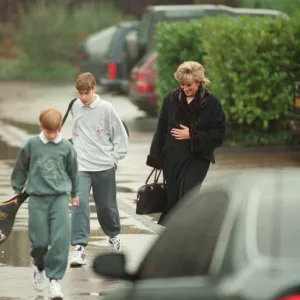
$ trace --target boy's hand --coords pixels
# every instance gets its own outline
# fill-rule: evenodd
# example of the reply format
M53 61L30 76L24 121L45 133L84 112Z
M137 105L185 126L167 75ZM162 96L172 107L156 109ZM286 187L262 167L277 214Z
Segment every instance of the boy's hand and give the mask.
M76 207L80 205L79 198L77 197L75 197L71 199L71 201L72 207Z

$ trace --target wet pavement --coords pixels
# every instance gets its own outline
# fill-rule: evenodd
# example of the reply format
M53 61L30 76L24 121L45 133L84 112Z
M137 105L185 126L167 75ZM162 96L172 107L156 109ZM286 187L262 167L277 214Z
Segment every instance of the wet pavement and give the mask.
M120 162L117 172L118 198L122 228L122 239L123 251L127 254L128 260L127 266L128 270L134 270L146 251L155 240L162 229L155 221L158 216L135 216L135 201L137 189L143 184L151 169L145 165L145 161L157 119L147 117L130 103L126 97L113 94L99 94L105 99L111 101L120 116L130 129L129 148L127 157ZM38 117L40 110L49 107L55 107L64 112L69 102L76 95L73 85L44 85L33 83L11 83L0 83L0 88L3 92L0 101L0 201L6 201L12 194L9 180L14 161L19 149L30 135L38 133ZM37 298L37 294L33 289L31 283L32 270L29 254L29 243L27 233L27 221L28 213L26 201L19 210L11 236L0 248L0 300L9 299L45 299L41 297ZM106 290L113 287L116 282L105 280L96 276L90 268L93 258L98 254L107 251L107 240L98 224L93 201L91 199L91 234L89 244L87 248L88 264L85 268L68 268L66 275L62 283L65 299L101 299ZM281 150L266 152L230 151L221 149L216 156L217 163L211 167L203 185L212 185L214 181L221 177L245 168L274 166L281 167L289 166L300 167L300 151ZM71 118L68 119L62 132L65 137L71 136Z

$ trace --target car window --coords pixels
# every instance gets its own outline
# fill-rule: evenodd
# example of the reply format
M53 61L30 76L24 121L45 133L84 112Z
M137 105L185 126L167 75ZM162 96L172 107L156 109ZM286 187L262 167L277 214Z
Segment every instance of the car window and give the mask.
M143 44L146 44L147 42L149 30L151 27L152 17L150 12L144 14L140 22L138 32L138 41Z
M286 186L286 191L281 193L277 191L274 187L270 186L269 193L266 189L261 195L257 213L257 227L256 231L257 241L257 247L260 254L271 257L275 255L283 258L294 257L300 258L300 241L299 237L300 231L300 222L299 213L300 209L299 192L296 184L290 183L289 187Z
M110 52L109 50L110 57L113 61L118 62L123 60L124 58L124 44L126 37L127 36L134 32L136 32L136 28L120 28L114 35L114 36L110 43Z
M117 32L118 28L117 26L111 26L99 32L97 32L92 35L87 39L86 44L91 54L100 55L106 54L113 39L116 32Z
M199 10L175 10L165 11L163 15L159 21L158 19L156 23L157 23L165 21L172 22L184 21L188 21L194 19L201 19L206 16L217 16L221 14L229 14L229 12L220 10L201 10L197 9ZM152 40L149 42L150 49L153 49L156 42L157 37L156 34L156 29L154 26L151 35L152 33Z
M173 215L164 231L153 246L146 257L140 268L138 274L141 279L176 277L201 275L203 276L207 275L211 262L215 248L228 206L229 200L227 193L221 190L207 192L200 195L197 188L189 194L187 198L181 201L186 201L184 205Z
M196 9L198 10L192 9L190 10L173 10L167 11L165 12L165 16L166 20L187 20L195 18L201 18L205 16L216 16L220 14L229 14L229 12L221 10L202 10Z

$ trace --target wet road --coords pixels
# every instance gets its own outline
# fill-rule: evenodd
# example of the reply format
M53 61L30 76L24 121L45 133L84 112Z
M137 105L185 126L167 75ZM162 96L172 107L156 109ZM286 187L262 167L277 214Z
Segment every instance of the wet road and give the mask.
M156 123L156 119L146 117L140 112L123 96L108 94L100 95L105 99L111 101L121 117L127 124L130 130L129 148L128 155L120 164L117 172L118 198L122 227L122 242L124 251L128 256L128 269L134 270L146 251L156 238L162 228L153 221L158 217L136 216L134 212L136 191L144 182L150 170L145 164L146 157L154 128ZM41 110L47 107L55 107L64 112L68 105L68 101L74 98L75 92L73 86L58 86L23 83L0 83L0 88L3 92L0 101L0 201L6 200L12 193L9 180L13 163L19 148L29 136L38 133L38 115ZM27 203L25 202L19 210L13 231L6 243L0 246L0 300L9 299L39 299L31 284L32 269L29 254L29 243L27 235ZM62 284L66 299L101 299L101 295L116 283L95 276L89 267L96 254L107 251L107 241L97 222L94 205L91 201L91 235L87 251L89 265L84 268L69 268ZM237 172L243 168L277 166L293 166L298 167L300 163L300 152L296 151L247 152L221 151L216 156L217 163L211 167L204 185L211 185L215 180L232 172ZM62 132L65 137L71 136L71 121L69 118Z

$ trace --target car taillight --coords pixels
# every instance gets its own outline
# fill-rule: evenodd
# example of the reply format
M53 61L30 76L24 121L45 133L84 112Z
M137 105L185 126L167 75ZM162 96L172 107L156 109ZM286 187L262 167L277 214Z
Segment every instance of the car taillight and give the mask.
M116 63L109 63L108 66L108 78L111 80L115 80L117 77L117 67Z
M149 83L146 76L142 73L138 73L136 83L136 87L137 91L142 92L151 92L153 89L151 85Z
M293 294L285 296L279 298L278 300L300 300L300 294Z

